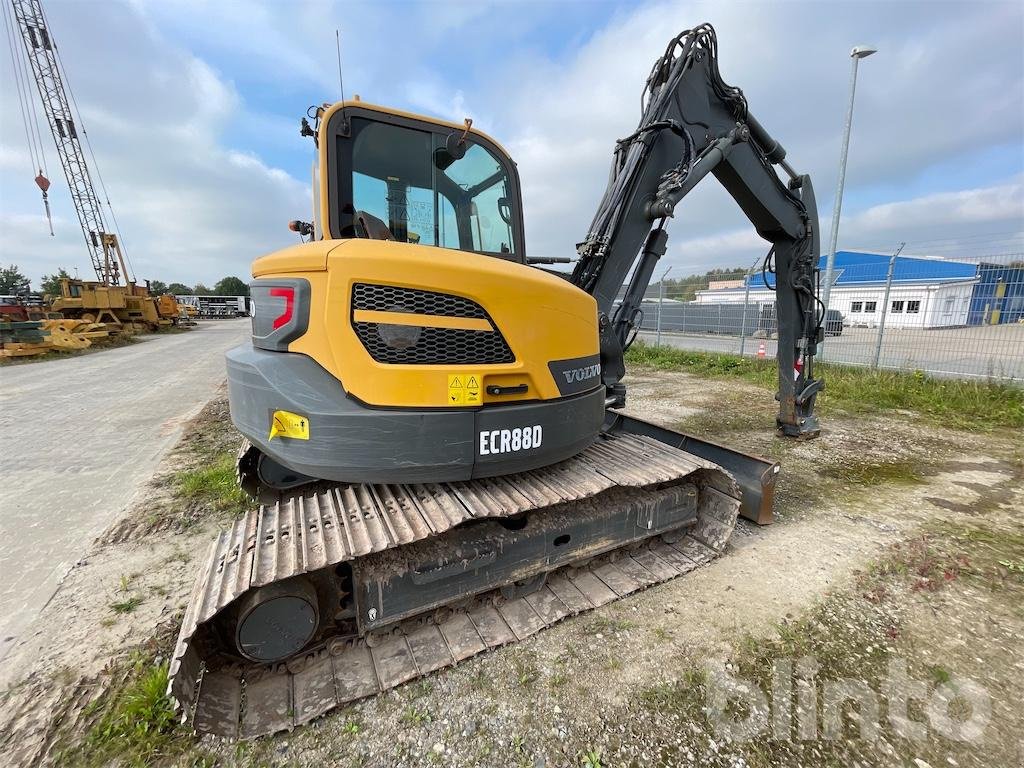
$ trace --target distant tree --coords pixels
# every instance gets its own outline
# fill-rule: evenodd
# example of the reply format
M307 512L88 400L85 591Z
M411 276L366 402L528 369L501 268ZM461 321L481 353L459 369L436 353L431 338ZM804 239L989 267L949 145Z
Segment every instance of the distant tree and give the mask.
M202 283L197 283L193 289L191 290L194 295L206 296L213 295L213 292Z
M149 288L151 295L157 296L162 295L168 292L168 287L166 283L158 280L149 280Z
M710 280L742 279L746 273L746 268L740 267L731 269L721 268L716 268L701 274L695 274L680 278L665 280L665 297L685 301L693 301L698 290L706 289ZM657 283L653 283L649 293L656 290Z
M44 275L41 280L41 288L44 293L56 296L60 294L60 279L69 279L72 277L64 268L59 268L57 272L52 275Z
M224 296L249 296L249 288L247 284L239 278L234 276L227 276L218 281L214 288L214 294Z
M30 289L30 281L20 270L17 265L12 264L7 267L0 267L0 294L5 295L18 295L28 293Z
M167 287L167 292L173 295L192 295L192 290L190 287L180 283L174 282Z

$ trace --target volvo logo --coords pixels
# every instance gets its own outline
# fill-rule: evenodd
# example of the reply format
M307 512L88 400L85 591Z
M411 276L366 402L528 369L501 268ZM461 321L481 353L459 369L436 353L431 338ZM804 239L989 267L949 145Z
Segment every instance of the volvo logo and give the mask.
M600 375L600 364L595 364L589 366L566 370L562 372L567 384L579 382L583 382Z

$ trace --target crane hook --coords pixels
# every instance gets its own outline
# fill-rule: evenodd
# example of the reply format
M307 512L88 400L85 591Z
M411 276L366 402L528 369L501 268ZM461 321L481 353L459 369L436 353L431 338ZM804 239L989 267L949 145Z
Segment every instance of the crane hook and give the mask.
M48 198L48 190L51 184L48 178L45 176L40 168L39 173L35 179L35 182L42 192L42 197L51 236L54 236L51 213Z

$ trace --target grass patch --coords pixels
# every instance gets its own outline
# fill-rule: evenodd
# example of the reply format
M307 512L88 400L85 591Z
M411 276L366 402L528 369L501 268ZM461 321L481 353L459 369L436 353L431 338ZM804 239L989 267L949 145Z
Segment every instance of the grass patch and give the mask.
M1012 384L990 381L939 379L919 372L883 371L820 362L815 369L826 381L825 390L819 395L818 404L823 409L836 408L853 414L901 410L913 411L933 422L956 428L978 431L1024 427L1024 388ZM709 378L729 378L738 379L774 391L777 387L777 370L775 362L726 354L696 352L638 342L631 347L626 356L627 363L663 370L687 372Z
M131 613L143 603L143 598L137 595L133 595L123 600L114 602L110 604L111 610L117 614L126 614Z
M112 677L116 682L85 710L84 714L90 725L75 745L64 744L57 756L57 764L71 766L98 766L112 764L128 766L150 766L180 755L193 746L194 740L180 724L171 699L167 694L168 670L167 664L154 664L152 656L137 654L126 666L113 671ZM202 752L191 754L193 764L201 764L205 756Z
M415 727L432 722L432 716L426 711L413 706L406 709L401 715L400 720L402 724Z
M598 614L592 617L588 628L592 633L621 632L627 631L636 627L636 625L633 621L617 616L607 616Z
M513 659L514 674L516 681L520 687L528 689L532 688L535 682L540 675L540 671L533 657L529 656L525 654L517 654Z
M251 503L245 493L238 487L235 474L236 470L236 460L233 454L226 452L216 457L211 463L192 469L179 472L175 477L175 490L178 497L190 502L209 506L218 511L237 515L245 511Z
M920 461L901 460L883 461L866 459L845 459L841 462L820 467L817 471L822 477L835 479L848 484L864 486L872 486L885 483L908 484L917 484L924 481L924 467Z

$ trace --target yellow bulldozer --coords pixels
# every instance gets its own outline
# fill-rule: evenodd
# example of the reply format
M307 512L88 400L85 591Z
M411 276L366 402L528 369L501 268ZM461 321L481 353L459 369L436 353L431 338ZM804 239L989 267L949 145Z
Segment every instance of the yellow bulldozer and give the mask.
M125 285L111 285L96 281L88 281L71 278L60 278L60 294L48 297L49 309L68 318L103 324L114 334L154 331L177 323L181 312L173 296L166 295L157 297L150 295L148 287L129 282Z

